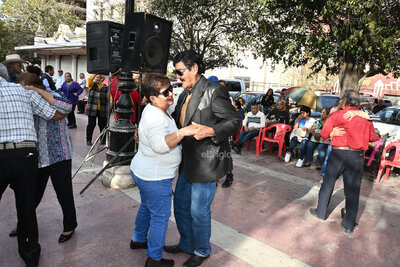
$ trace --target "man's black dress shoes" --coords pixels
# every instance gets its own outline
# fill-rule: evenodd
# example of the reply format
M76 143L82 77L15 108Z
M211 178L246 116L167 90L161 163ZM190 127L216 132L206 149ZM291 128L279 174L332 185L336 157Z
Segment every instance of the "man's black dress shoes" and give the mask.
M342 229L343 227L344 232L348 234L352 234L354 230L354 228L358 226L357 222L356 224L355 222L354 227L353 229L348 229L344 227L342 223L341 224ZM343 219L346 213L345 208L342 208L341 211L341 218Z
M166 253L167 252L173 254L185 253L191 255L191 253L186 252L181 249L177 243L176 245L164 246L163 249Z
M133 249L147 249L148 247L146 242L136 242L132 240L131 240L130 244L130 248Z
M193 254L188 260L183 263L183 266L186 267L191 267L200 266L209 256L209 255L205 257L199 256L195 254Z
M317 218L318 219L322 221L326 220L325 219L321 218L317 215L317 209L315 208L311 208L310 210L310 214Z
M12 230L9 234L10 237L14 237L17 236L18 232L17 233L17 228L16 228L12 229Z
M59 243L63 243L69 240L69 238L70 240L72 236L74 233L74 231L73 231L68 235L61 234L58 240Z
M156 261L148 257L145 264L145 267L173 267L174 265L174 260L168 259L164 259L163 257L160 261Z

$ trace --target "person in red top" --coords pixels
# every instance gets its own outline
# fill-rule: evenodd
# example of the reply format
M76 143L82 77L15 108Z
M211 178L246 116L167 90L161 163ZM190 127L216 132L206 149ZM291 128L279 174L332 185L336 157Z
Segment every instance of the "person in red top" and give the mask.
M344 229L346 233L352 233L356 224L355 222L358 210L359 202L361 180L363 173L363 157L364 151L368 149L368 143L376 141L379 139L371 122L363 118L357 116L349 119L345 114L349 111L357 111L357 107L360 103L360 97L358 92L354 90L347 90L344 94L342 98L344 109L336 112L328 118L322 129L321 134L322 138L327 139L338 127L344 130L344 134L340 136L333 136L331 143L333 149L330 155L325 175L319 193L317 208L310 209L310 213L321 220L325 220L327 208L337 179L343 173L344 191L346 200L345 205L345 209L341 209L342 215L341 225Z
M102 82L106 85L110 86L111 90L110 93L112 97L113 105L115 105L120 97L122 92L118 90L118 85L119 80L117 76L113 76L111 80L111 86L109 83L109 78L107 78ZM131 122L134 123L136 122L136 111L137 105L139 101L139 93L135 90L137 89L133 89L130 95L133 105L133 112L134 112L130 119ZM119 119L119 117L115 112L114 119ZM135 84L137 87L137 83L135 78Z

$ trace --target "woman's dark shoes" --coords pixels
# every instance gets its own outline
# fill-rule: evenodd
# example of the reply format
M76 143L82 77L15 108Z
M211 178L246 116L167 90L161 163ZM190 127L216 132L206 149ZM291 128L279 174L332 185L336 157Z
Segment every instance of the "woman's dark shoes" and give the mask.
M310 167L311 165L311 163L309 162L304 162L303 165L303 167Z
M133 249L147 249L148 247L146 242L136 242L132 240L131 240L130 244L130 248Z
M70 240L73 234L74 234L74 230L69 234L67 235L61 234L58 240L59 243L63 243L69 240L69 238Z
M184 251L179 247L179 244L175 244L177 245L164 246L163 249L164 251L169 253L174 254L184 253L188 254L192 255L191 254Z
M183 263L183 266L186 267L191 267L200 266L209 256L209 255L205 257L199 256L195 254L193 254L188 260Z
M69 125L68 128L71 129L77 128L78 127L74 124L75 125Z
M18 235L17 228L16 228L12 229L12 230L9 234L10 237L14 237Z
M88 146L92 146L93 145L92 142L93 141L87 140L87 144Z
M169 259L165 259L163 258L159 261L154 260L149 257L148 257L145 264L145 267L170 267L174 266L174 260Z

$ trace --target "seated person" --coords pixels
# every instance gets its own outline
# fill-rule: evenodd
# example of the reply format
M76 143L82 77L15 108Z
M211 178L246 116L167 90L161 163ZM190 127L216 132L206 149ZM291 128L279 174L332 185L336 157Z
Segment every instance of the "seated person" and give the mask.
M285 158L285 162L289 162L294 149L298 143L301 143L300 149L300 153L298 162L296 163L296 167L302 167L303 163L303 159L305 155L306 151L306 146L308 138L309 132L315 121L315 119L311 118L310 115L311 111L309 107L301 106L300 110L300 114L297 118L294 125L293 130L290 136L290 144L287 152Z
M241 119L242 120L244 120L245 116L244 110L242 108L241 104L239 100L235 100L233 106L234 104L234 107L237 113Z
M253 104L252 106L251 104L251 112L248 113L243 121L243 131L241 132L237 143L232 144L232 148L236 153L240 154L243 144L249 140L259 135L259 129L265 127L265 115L260 110L259 112L259 108L257 104Z
M286 100L279 100L277 103L276 108L275 108L271 110L270 111L267 116L268 121L267 122L271 124L274 123L282 123L289 124L290 116L287 108L288 108L287 104L288 105Z
M263 97L261 101L261 105L263 106L263 112L266 114L268 114L269 110L274 104L275 103L273 95L273 89L269 88L267 92Z
M385 104L384 99L380 99L377 101L377 105L375 106L374 107L372 111L372 113L376 114L377 113L382 110L386 108Z
M309 167L313 159L314 150L317 146L319 159L318 162L318 166L320 170L324 162L327 149L329 144L329 140L324 140L320 135L322 128L325 123L329 113L330 109L325 107L321 112L321 117L316 120L310 130L311 136L307 143L306 152L306 156L305 161L303 165L305 167Z

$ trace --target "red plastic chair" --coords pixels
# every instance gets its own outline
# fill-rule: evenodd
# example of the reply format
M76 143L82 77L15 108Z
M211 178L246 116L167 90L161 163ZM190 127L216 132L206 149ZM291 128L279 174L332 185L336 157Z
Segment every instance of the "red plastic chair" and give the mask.
M380 181L384 167L387 166L385 174L385 180L389 179L389 174L393 166L394 167L400 168L400 142L398 141L394 141L396 142L389 143L384 149L382 153L382 157L378 173L376 180L377 185ZM395 152L393 160L386 159L386 151L393 148L395 148Z
M254 137L254 138L247 141L247 150L249 150L250 146L250 142L253 140L257 141L256 142L256 154L257 156L260 155L260 151L259 150L260 146L260 142L262 134L264 127L259 129L259 132L258 136ZM242 126L241 130L239 132L236 137L236 143L238 140L240 135L243 130L244 127Z
M262 153L263 149L263 141L270 142L269 153L272 154L273 143L278 143L278 160L282 155L282 150L284 156L286 153L286 148L285 137L286 133L291 131L292 127L286 124L278 123L280 124L274 124L264 129L260 142L259 154L260 153ZM275 128L275 132L274 134L272 130Z

